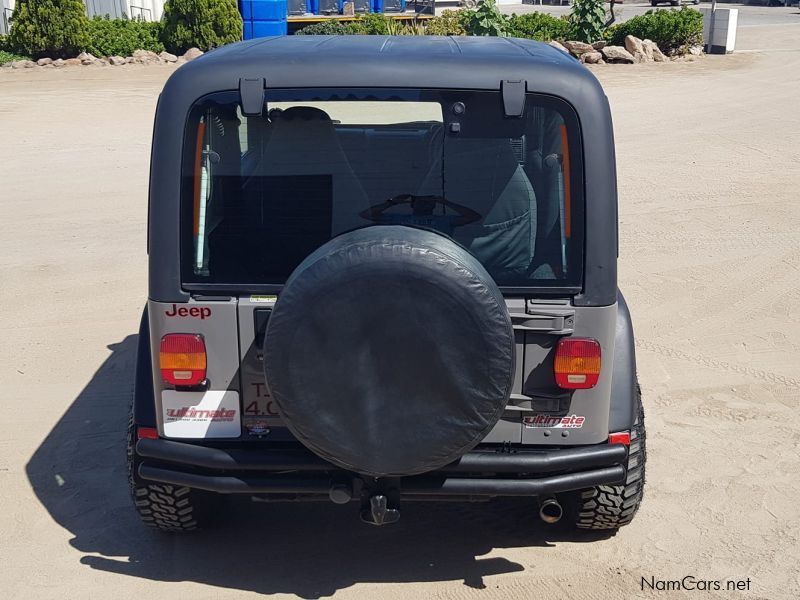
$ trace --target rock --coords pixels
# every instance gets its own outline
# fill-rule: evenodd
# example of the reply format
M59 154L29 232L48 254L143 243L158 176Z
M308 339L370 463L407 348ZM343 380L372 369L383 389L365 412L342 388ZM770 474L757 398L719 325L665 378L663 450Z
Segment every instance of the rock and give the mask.
M592 52L594 49L591 44L586 43L577 41L565 41L563 45L568 49L570 53L579 58L583 53Z
M703 53L703 46L699 45L695 45L690 47L688 51L690 55L697 56L701 56Z
M48 65L53 63L53 60L50 58L44 57L46 58L41 58L37 61L36 61L38 66L43 66Z
M605 41L597 41L593 43L592 44L593 49L598 51L603 49L607 44L607 42Z
M132 64L136 63L137 59L133 58L135 57L130 56L125 58L125 63L128 64Z
M668 59L659 48L656 43L646 38L643 42L645 53L649 55L655 62L666 62Z
M96 58L91 53L82 52L76 57L80 62L80 64L87 65L95 64Z
M560 43L557 41L553 40L548 43L548 44L553 47L558 49L568 54L569 54L569 50L564 46Z
M110 65L114 66L118 66L126 64L126 59L123 57L116 55L108 57L108 61Z
M78 58L71 58L65 60L64 63L67 66L77 66L82 64L82 60Z
M646 52L642 40L632 35L627 35L624 40L624 45L627 50L634 58L637 63L650 62L653 60Z
M12 61L10 66L14 69L20 69L36 67L37 63L33 61L29 60L19 60L17 61Z
M149 62L161 62L161 59L158 54L152 51L146 50L135 50L132 56L135 58L144 60L143 64L147 64Z
M588 52L583 54L580 59L582 63L593 64L599 64L603 63L603 55L599 52L596 51L592 52Z
M203 51L202 51L197 48L191 48L185 52L182 57L187 61L190 61L203 55Z
M181 65L186 63L187 61L185 58L181 57L179 57L176 62L175 64L177 65Z
M178 58L176 55L169 53L165 51L162 51L158 56L162 61L170 63L174 63L177 62Z
M66 64L65 63L64 59L59 58L52 62L52 65L55 67L62 67Z
M624 63L631 64L635 62L634 57L624 48L620 46L605 46L601 52L605 60L610 63Z
M97 58L92 64L103 67L109 66L107 59L101 58Z

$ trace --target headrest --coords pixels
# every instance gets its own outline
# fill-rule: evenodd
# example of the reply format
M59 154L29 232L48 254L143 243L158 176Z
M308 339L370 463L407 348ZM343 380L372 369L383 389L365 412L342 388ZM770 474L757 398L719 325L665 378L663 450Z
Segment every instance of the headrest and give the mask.
M278 119L284 121L323 121L330 122L331 120L328 114L318 108L307 106L293 106L279 113Z

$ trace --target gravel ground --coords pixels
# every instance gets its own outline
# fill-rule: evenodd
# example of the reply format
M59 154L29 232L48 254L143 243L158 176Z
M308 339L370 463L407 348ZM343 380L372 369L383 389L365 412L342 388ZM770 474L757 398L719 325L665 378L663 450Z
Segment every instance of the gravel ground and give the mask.
M0 368L5 416L0 422L0 581L3 598L33 600L49 598L244 598L268 593L349 598L630 598L634 597L787 599L800 597L800 504L799 347L800 208L797 202L800 156L800 47L795 26L742 28L738 54L664 65L604 66L595 69L611 100L617 131L620 192L620 282L633 312L648 425L650 460L645 502L635 522L612 538L574 534L538 523L529 504L500 502L482 507L409 505L399 525L380 529L358 524L352 507L233 504L223 519L225 527L185 538L165 537L141 527L128 501L123 461L123 436L132 381L137 324L146 293L145 226L149 140L155 101L171 67L81 68L0 74L0 209L3 216L0 240ZM642 592L642 578L673 579L690 575L702 580L750 580L747 592Z

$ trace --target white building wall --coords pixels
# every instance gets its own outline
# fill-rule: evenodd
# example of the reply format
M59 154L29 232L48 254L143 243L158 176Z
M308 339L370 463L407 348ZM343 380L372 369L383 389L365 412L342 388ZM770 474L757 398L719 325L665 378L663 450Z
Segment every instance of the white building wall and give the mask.
M14 0L0 0L0 35L8 35L10 17L14 7Z
M107 15L111 18L121 18L125 15L129 18L141 18L146 21L159 21L163 13L163 7L165 0L83 0L86 7L87 14L90 18L96 15L103 16ZM0 0L0 35L8 35L9 22L16 0Z
M164 0L84 0L87 10L87 14L90 18L96 15L103 16L107 15L111 18L123 18L124 15L130 18L141 18L146 21L160 21L163 11Z

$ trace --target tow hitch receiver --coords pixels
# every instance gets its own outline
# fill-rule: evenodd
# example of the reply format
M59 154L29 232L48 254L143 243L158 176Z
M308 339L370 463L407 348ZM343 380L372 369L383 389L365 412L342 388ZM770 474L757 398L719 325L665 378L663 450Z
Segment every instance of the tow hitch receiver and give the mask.
M398 521L400 517L400 512L397 508L388 508L388 500L386 496L381 494L377 494L369 497L369 506L362 508L360 515L363 522L372 524L377 526L394 523Z

